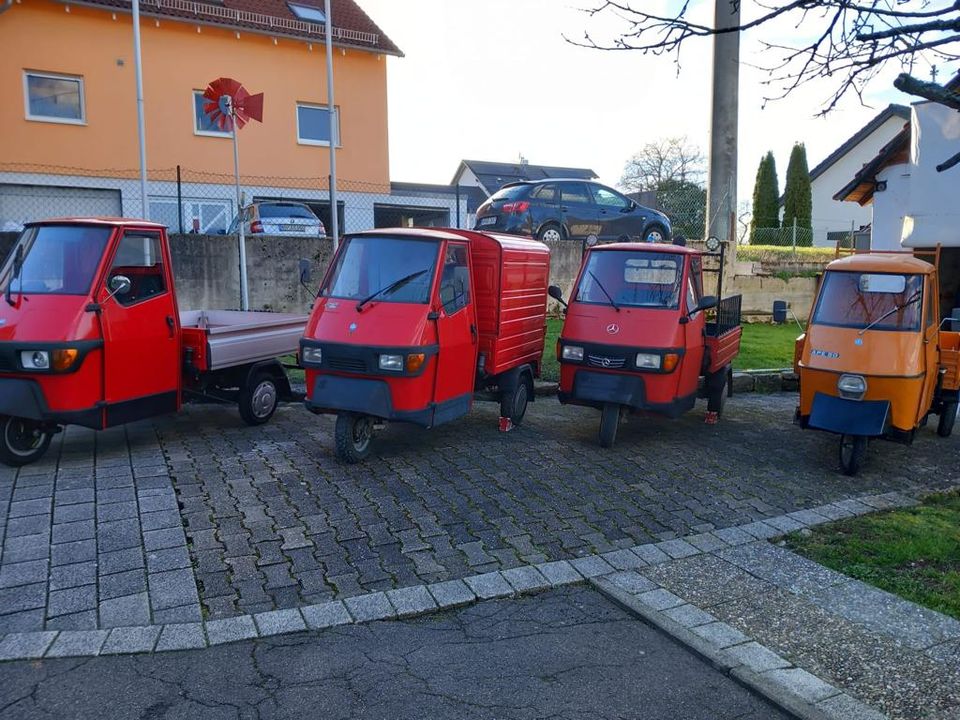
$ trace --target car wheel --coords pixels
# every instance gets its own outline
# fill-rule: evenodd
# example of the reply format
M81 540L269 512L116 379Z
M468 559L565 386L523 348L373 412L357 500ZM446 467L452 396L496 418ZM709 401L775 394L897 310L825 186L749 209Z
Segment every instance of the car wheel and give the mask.
M652 225L647 228L644 238L645 241L651 243L666 243L668 237L665 228L659 225Z
M354 413L340 413L337 417L335 427L335 445L337 458L348 464L355 464L361 462L369 456L373 432L373 417Z
M10 466L17 467L23 466L40 459L49 447L53 434L50 430L44 429L39 422L23 418L7 416L0 416L0 461Z
M845 475L852 476L856 475L860 472L866 452L867 444L867 439L865 436L853 435L842 435L840 440L839 455L839 459L842 471Z
M615 442L619 425L621 412L621 406L614 403L607 403L602 407L599 434L599 443L602 448L612 448Z
M561 227L553 223L545 225L537 232L537 239L542 242L558 242L563 240L563 233Z
M710 412L716 412L718 416L722 415L727 395L728 367L724 367L707 377L706 381L707 385L707 396L708 400L707 409Z
M951 402L944 402L940 413L937 432L940 437L949 437L953 430L956 421L958 409L958 403L955 401Z
M269 421L276 409L278 404L279 394L276 383L273 377L267 373L261 372L253 377L247 385L241 390L238 400L238 406L240 414L245 423L251 426L262 425Z

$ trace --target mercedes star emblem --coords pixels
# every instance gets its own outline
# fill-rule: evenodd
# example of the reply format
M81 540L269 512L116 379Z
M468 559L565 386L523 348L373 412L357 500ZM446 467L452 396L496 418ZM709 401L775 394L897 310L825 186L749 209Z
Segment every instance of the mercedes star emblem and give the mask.
M615 324L616 323L612 323L606 326L606 330L608 334L617 334L620 330L619 325Z

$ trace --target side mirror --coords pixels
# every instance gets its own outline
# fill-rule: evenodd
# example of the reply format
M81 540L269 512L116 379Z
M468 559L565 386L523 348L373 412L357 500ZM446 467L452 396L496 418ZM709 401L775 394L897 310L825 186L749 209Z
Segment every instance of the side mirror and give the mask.
M550 285L548 288L548 295L562 304L566 308L568 304L564 300L562 291L560 287L556 285Z
M695 311L699 311L706 310L714 308L718 306L718 298L715 296L703 296L700 301Z
M132 287L131 279L126 276L122 275L115 275L108 280L109 297L122 296L128 294Z

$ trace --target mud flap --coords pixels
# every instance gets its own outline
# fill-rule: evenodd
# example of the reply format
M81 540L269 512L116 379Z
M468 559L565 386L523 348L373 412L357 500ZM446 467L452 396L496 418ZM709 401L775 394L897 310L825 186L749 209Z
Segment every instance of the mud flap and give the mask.
M890 407L890 401L858 401L816 393L813 402L808 422L809 427L840 434L875 437L884 435L888 428Z

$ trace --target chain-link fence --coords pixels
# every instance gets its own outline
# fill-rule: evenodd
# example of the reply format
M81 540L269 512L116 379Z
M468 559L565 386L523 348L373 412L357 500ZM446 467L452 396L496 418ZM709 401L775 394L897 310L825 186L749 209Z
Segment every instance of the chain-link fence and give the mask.
M185 165L148 171L148 208L142 208L139 174L136 170L89 169L0 163L0 231L18 231L25 222L52 217L75 216L109 216L142 217L167 225L171 232L217 234L235 231L237 218L237 192L233 174L208 173ZM337 179L337 212L341 234L376 227L422 226L431 227L472 227L477 199L463 187L407 183L369 183ZM287 232L295 232L302 227L318 228L317 218L329 231L332 218L328 177L271 177L245 174L241 176L241 192L245 206L254 206L243 215L249 231L251 223L272 219ZM297 203L301 206L277 207L277 203Z

